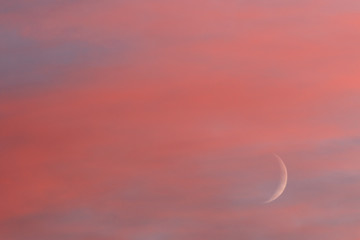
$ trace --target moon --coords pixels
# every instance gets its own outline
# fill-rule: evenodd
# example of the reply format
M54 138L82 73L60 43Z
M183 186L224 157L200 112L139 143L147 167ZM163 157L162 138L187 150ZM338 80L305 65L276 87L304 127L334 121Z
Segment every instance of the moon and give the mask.
M278 155L274 154L278 161L281 169L281 177L280 182L276 190L272 196L266 201L263 203L269 203L274 201L281 196L285 189L287 184L288 175L287 173L287 169L283 161Z

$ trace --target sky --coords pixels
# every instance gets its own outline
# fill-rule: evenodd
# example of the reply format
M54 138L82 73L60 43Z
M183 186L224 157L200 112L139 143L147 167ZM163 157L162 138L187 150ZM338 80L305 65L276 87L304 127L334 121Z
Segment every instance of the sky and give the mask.
M360 3L354 0L304 1L258 0L104 0L100 1L90 0L14 0L0 2L0 239L9 240L219 240L303 240L355 240L360 238L360 125L360 71L358 66L360 53ZM288 172L287 187L281 196L273 202L264 204L274 193L282 176L274 152L282 157Z

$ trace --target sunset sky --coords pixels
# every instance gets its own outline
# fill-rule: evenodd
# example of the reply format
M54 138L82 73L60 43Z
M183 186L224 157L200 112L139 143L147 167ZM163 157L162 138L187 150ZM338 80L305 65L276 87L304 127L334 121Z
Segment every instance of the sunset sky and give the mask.
M353 0L287 0L42 0L6 0L0 2L0 240L356 240L360 238L360 2ZM264 205L279 185L281 172L274 153L279 154L287 167L288 182L284 193L273 202Z

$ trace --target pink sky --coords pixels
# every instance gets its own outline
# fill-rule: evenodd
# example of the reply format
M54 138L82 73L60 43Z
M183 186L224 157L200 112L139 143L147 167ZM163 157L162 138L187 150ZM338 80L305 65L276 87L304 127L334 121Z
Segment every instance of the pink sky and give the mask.
M209 1L82 0L72 1L16 0L3 3L0 12L0 154L0 239L9 240L204 240L268 240L307 239L346 240L359 239L360 203L360 124L360 72L357 64L360 54L359 3L353 0L311 1ZM287 188L280 198L269 204L263 204L273 193L279 181L279 168L272 153L280 154L287 166L289 175Z

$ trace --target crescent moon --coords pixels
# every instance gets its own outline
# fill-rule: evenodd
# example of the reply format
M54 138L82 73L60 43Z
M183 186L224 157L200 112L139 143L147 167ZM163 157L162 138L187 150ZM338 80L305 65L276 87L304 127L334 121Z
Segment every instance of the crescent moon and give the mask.
M263 203L269 203L275 200L281 196L284 191L286 187L288 178L287 169L283 161L278 155L274 154L274 155L277 159L279 163L281 170L281 179L279 184L276 190L272 196L266 201Z

